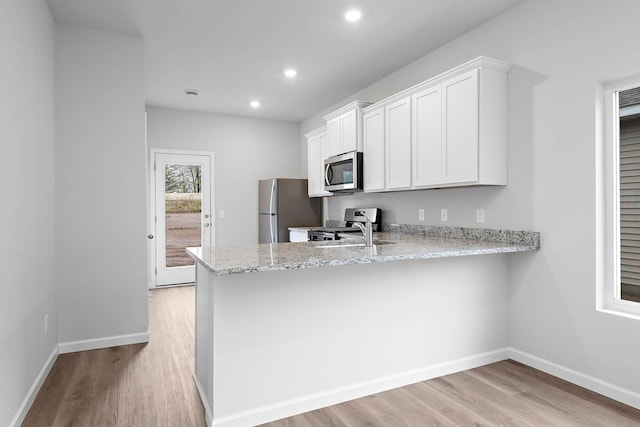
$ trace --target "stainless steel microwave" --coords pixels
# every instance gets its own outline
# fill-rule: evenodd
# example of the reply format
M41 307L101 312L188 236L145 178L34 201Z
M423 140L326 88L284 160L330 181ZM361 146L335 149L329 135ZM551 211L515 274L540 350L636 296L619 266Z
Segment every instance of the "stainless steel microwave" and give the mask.
M347 153L331 157L324 161L325 181L325 190L332 192L338 192L342 191L346 192L363 191L363 169L362 162L363 156L362 152L353 151Z

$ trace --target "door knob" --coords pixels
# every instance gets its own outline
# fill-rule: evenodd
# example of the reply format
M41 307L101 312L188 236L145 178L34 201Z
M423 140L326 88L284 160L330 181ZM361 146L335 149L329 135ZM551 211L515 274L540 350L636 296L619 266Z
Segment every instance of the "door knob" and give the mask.
M154 237L154 235L153 234L149 234L147 237L149 238L147 239L153 239Z

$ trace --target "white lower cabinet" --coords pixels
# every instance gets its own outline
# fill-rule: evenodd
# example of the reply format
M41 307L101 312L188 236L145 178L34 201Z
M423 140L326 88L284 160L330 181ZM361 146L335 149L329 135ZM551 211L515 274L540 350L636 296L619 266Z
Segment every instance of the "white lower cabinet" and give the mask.
M292 242L307 242L308 240L308 230L292 228L290 228L289 231L289 241Z
M308 175L308 195L311 197L320 197L333 195L331 192L325 191L324 186L324 162L325 158L329 157L328 152L329 148L327 138L327 131L325 127L322 127L305 135L308 141L308 161L307 165Z
M485 57L480 57L364 109L365 124L364 141L365 191L384 191L476 185L507 185L507 74L511 64ZM384 145L384 169L379 168L382 162L380 148ZM371 162L374 170L366 171ZM384 189L380 183L384 176Z

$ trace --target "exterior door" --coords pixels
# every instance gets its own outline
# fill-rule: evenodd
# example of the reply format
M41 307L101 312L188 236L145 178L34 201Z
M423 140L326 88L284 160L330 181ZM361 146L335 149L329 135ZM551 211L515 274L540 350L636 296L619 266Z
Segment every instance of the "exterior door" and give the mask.
M152 280L156 286L173 285L195 282L195 270L194 261L186 252L186 247L212 246L215 225L212 217L211 184L213 158L212 154L192 154L156 151L151 152L153 182L152 209L152 221L155 226L153 253L154 267L152 271Z

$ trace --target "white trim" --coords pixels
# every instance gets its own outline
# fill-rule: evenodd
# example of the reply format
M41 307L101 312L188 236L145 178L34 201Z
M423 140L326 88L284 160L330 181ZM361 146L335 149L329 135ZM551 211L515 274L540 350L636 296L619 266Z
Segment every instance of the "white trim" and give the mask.
M324 121L328 121L354 109L362 109L372 104L369 102L365 102L356 100L338 109L323 117Z
M145 343L149 342L149 331L143 333L131 334L116 336L93 339L59 343L59 354L63 354L75 352L91 350L118 346Z
M468 357L421 368L327 391L245 411L216 419L210 422L207 414L207 425L217 427L238 427L265 423L366 396L442 376L478 367L508 359L509 347L479 354ZM199 387L198 388L206 413L207 407L206 400Z
M640 86L640 75L605 84L597 88L596 117L596 225L596 310L606 314L623 316L634 319L640 319L640 304L621 299L620 268L619 186L619 109L618 92Z
M319 128L309 132L303 135L307 138L307 139L321 135L325 133L326 133L326 125Z
M479 56L475 58L441 73L417 84L374 103L362 109L362 112L365 113L390 104L414 94L419 91L426 89L431 86L442 83L444 81L474 69L478 69L487 68L506 73L512 68L512 64L508 62L485 56Z
M509 352L509 358L544 372L600 394L638 409L640 409L640 394L630 390L571 369L516 349L510 347Z
M203 391L200 383L195 373L192 376L194 380L196 387L204 408L205 412L205 420L208 426L212 426L213 417L213 413L211 409L208 404L206 397Z
M59 345L56 345L34 381L18 410L9 424L9 427L17 427L21 425L24 420L36 397L45 380L50 372L59 354Z
M147 166L147 224L148 234L154 234L154 239L148 239L148 289L153 289L163 287L157 285L157 278L155 273L157 266L156 255L155 251L157 238L156 234L155 212L156 194L154 161L156 154L168 154L183 155L206 156L209 158L209 185L210 227L210 246L215 246L217 229L215 210L215 153L212 151L169 149L148 147Z

